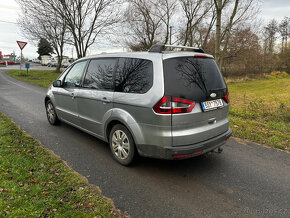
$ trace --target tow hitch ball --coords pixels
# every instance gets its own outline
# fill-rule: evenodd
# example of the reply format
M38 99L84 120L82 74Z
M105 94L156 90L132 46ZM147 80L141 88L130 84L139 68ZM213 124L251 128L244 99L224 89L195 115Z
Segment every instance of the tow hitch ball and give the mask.
M222 147L218 147L218 148L212 151L215 153L220 153L224 150L223 149Z

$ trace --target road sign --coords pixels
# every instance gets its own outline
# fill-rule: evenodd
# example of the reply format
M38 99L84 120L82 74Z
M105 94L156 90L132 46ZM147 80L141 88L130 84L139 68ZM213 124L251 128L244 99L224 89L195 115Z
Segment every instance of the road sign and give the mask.
M19 46L22 51L25 46L26 46L27 42L17 41L17 43Z
M19 46L21 50L20 63L20 70L19 74L21 74L22 64L22 52L23 48L27 45L27 42L17 41L17 43Z

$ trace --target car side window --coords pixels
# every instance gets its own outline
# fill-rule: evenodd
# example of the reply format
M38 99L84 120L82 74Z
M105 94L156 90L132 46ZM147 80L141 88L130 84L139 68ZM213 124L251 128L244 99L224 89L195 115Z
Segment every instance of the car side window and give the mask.
M89 64L86 75L85 76L83 84L83 87L88 88L90 88L100 90L113 90L113 73L115 69L117 60L116 58L103 58L101 59L92 59Z
M80 86L82 75L86 65L87 61L81 61L83 62L79 62L75 64L74 64L66 76L64 80L64 87L76 87Z
M71 67L71 66L67 68L61 73L61 74L58 78L57 80L63 80L67 73L68 72L70 71Z
M152 61L143 59L133 58L120 58L119 61L116 71L115 86L115 91L118 92L133 93L137 93L141 94L145 93L152 87L153 83L153 65Z

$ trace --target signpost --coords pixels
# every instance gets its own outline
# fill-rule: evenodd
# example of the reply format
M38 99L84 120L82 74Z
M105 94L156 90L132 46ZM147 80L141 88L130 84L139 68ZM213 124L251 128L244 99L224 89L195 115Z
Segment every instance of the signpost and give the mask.
M30 64L29 63L25 63L25 68L27 69L27 73L28 75L28 71L30 67Z
M23 48L27 45L27 42L17 41L17 43L19 46L21 50L20 63L20 72L21 74L22 65L21 67L22 63L22 52Z

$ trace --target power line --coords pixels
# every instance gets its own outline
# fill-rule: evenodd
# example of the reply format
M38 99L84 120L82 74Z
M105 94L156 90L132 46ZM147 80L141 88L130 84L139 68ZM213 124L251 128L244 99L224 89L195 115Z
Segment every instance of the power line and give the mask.
M0 22L6 23L17 24L16 22L12 22L8 21L0 20Z

